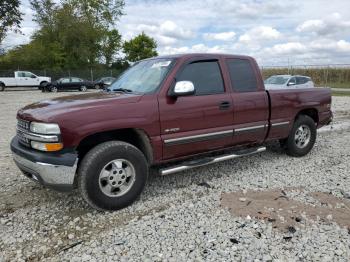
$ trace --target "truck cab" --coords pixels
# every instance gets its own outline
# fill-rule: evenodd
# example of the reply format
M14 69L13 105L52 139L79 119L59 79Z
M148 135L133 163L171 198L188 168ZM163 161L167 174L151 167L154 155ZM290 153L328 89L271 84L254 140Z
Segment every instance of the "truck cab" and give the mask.
M234 158L260 153L266 149L264 144L269 141L277 140L290 156L301 157L307 154L312 148L316 140L316 129L329 123L332 119L330 89L312 88L280 90L266 90L257 63L253 58L246 56L215 54L187 54L151 58L138 62L121 75L107 90L96 93L56 98L28 105L18 111L17 135L12 139L11 146L15 162L25 175L49 187L60 190L68 191L78 187L83 197L92 207L102 210L116 210L131 204L143 190L151 167L158 169L161 176Z

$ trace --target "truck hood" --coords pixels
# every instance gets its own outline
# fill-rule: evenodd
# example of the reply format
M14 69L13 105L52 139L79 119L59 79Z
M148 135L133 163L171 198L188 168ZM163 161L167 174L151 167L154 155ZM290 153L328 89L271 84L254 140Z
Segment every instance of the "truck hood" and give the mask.
M60 97L52 99L44 100L28 105L19 110L17 116L22 119L32 121L49 122L54 121L62 116L71 114L81 110L91 111L100 110L104 108L105 110L112 106L114 107L119 104L136 103L141 99L142 95L131 94L115 93L100 92L98 93L92 93Z

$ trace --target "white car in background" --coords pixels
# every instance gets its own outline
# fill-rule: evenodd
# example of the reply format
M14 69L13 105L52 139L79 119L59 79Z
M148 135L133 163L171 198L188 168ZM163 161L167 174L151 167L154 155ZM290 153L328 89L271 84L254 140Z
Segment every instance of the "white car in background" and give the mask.
M290 75L274 75L264 80L265 88L269 90L274 89L287 89L306 88L313 88L314 84L310 77L297 75L294 76Z
M0 77L0 91L4 91L5 88L10 87L42 87L47 84L51 82L51 78L50 77L46 77L38 76L30 72L26 71L15 71L14 73L14 77Z

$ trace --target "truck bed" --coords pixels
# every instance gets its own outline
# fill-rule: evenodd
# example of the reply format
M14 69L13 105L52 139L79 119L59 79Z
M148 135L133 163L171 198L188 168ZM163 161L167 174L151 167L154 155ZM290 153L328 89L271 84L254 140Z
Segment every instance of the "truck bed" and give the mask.
M282 136L287 137L296 116L303 110L312 110L309 108L313 108L314 119L318 124L318 128L328 123L332 114L330 110L331 102L331 90L328 88L308 88L305 89L266 90L269 100L270 111L269 124L270 128L268 133L267 140L273 140ZM277 123L286 123L285 125L281 124L276 126Z

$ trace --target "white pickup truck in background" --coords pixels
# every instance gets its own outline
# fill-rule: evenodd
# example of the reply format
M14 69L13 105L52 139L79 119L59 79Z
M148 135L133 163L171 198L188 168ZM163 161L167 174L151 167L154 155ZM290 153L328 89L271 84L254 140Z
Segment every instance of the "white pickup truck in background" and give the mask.
M14 77L0 77L0 91L4 91L5 88L10 87L41 87L51 82L51 78L49 77L36 76L36 75L30 72L26 71L15 71L14 73Z

